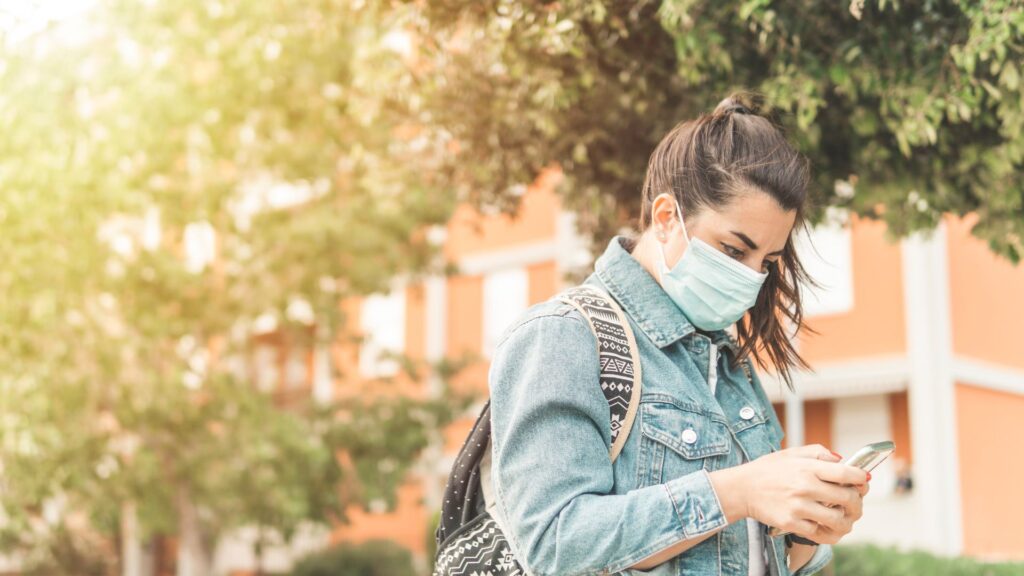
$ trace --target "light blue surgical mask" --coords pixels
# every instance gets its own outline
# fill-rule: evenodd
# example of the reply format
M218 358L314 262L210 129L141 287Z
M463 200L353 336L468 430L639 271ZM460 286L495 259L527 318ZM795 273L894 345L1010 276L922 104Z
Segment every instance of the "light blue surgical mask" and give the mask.
M678 202L676 206L684 236L688 238L688 245L683 255L671 270L668 269L664 248L664 243L660 243L661 261L659 268L659 279L663 288L692 324L704 330L716 330L724 328L739 320L747 310L753 306L768 273L759 273L695 237L690 238L687 234Z

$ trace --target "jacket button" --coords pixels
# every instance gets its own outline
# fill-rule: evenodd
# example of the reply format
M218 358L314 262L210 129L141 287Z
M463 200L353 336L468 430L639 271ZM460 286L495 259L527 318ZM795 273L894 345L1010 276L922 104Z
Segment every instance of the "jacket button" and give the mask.
M682 440L688 444L692 444L696 442L697 436L696 432L692 429L685 429L682 434Z
M740 411L740 417L745 420L749 420L753 418L755 414L755 412L753 408L749 406L744 406Z

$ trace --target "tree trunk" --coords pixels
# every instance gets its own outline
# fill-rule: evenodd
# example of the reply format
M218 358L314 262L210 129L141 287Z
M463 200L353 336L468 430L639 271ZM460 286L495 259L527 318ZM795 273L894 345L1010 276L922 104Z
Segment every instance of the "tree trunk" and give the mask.
M142 563L143 557L142 545L139 532L137 508L134 501L122 502L120 519L121 529L121 576L143 576L143 567Z
M201 527L196 508L186 487L180 486L178 490L177 498L179 517L179 541L177 563L177 576L208 576L210 569L209 555L204 544Z
M258 525L257 530L257 535L254 544L254 551L255 569L254 576L263 576L263 560L264 548L263 527Z

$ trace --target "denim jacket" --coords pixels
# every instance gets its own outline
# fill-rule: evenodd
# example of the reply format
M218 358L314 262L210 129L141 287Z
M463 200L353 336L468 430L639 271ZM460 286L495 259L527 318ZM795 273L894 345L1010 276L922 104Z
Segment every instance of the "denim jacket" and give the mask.
M530 307L498 340L489 371L492 436L490 474L496 518L521 564L531 576L570 576L626 574L747 576L749 563L746 518L728 525L708 472L736 465L781 448L782 428L756 374L751 387L741 366L731 367L728 360L738 347L726 331L700 333L629 251L632 240L616 235L595 264L595 271L584 281L608 292L623 308L637 340L643 377L640 405L625 445L614 465L610 461L609 408L598 383L599 371L596 341L584 317L570 305L553 298ZM833 557L830 545L819 545L810 561L794 573L787 567L784 537L770 537L764 524L760 524L769 574L804 576L820 571ZM627 568L653 554L678 542L700 536L725 526L723 530L670 560L646 571ZM708 384L712 343L725 352L717 356L717 385L714 396Z

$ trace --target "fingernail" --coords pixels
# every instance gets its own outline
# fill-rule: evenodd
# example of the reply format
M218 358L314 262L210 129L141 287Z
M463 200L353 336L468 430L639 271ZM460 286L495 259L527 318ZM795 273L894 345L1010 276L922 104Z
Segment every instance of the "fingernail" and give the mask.
M867 480L870 481L872 476L870 472L867 472Z
M840 459L842 459L842 456L839 454L833 451L830 451L833 455Z

